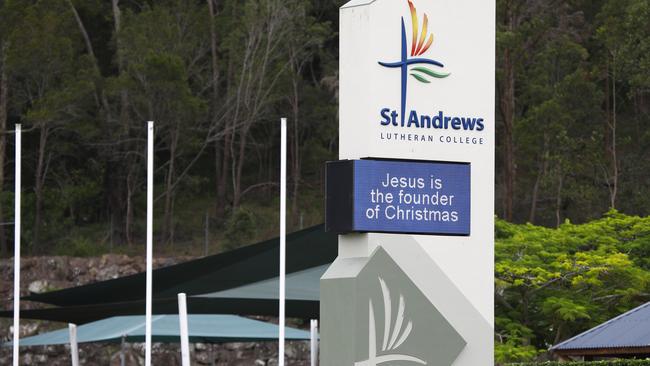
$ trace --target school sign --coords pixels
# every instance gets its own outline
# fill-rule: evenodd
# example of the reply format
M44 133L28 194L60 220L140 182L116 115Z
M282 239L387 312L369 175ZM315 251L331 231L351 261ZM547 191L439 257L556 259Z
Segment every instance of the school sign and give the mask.
M495 0L351 0L340 9L340 102L339 123L340 161L328 163L326 228L339 234L339 256L321 280L321 366L427 365L440 366L493 366L494 178L494 104Z

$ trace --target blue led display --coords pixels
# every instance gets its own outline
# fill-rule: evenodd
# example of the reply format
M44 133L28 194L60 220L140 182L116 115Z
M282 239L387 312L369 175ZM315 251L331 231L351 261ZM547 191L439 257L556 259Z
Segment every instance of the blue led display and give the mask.
M470 164L379 160L356 160L354 164L354 200L353 231L368 232L461 235L470 235L470 191L471 169Z

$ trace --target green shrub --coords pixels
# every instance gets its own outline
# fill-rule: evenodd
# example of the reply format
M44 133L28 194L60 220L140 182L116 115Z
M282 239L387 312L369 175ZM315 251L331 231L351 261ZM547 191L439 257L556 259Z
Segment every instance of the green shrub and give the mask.
M239 208L232 214L226 223L224 229L225 249L230 250L235 249L245 244L249 244L256 234L257 230L257 221L253 212L245 208Z
M610 360L604 361L582 362L567 362L563 363L557 362L547 362L517 363L507 364L507 366L650 366L650 359L645 360Z
M100 244L83 237L71 237L69 240L60 242L56 247L55 252L57 255L77 257L87 257L98 256L106 252L106 248Z

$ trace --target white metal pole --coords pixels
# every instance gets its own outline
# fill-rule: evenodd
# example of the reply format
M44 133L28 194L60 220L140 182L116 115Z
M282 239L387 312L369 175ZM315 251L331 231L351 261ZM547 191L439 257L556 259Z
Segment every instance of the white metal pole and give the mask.
M312 319L310 322L310 342L311 366L317 366L318 362L318 320Z
M151 366L151 352L152 344L151 340L152 332L152 253L153 208L153 170L154 122L149 120L148 125L147 168L147 222L146 245L146 310L145 341L145 366Z
M286 249L286 165L287 143L287 122L286 118L281 118L281 148L280 195L280 258L279 281L279 345L278 366L284 366L285 362L285 293Z
M125 352L126 340L126 336L124 335L122 335L121 339L120 358L120 366L126 366L125 363L125 359L126 357Z
M21 151L21 125L16 123L15 130L15 195L14 199L15 203L14 236L14 276L13 321L13 366L19 366L19 347L20 325L20 284L21 242Z
M69 323L69 335L70 347L72 366L79 366L79 356L78 349L77 332L77 328L75 324Z
M190 356L189 341L188 322L188 318L186 300L186 293L179 293L178 296L179 313L179 317L181 352L182 366L190 366Z

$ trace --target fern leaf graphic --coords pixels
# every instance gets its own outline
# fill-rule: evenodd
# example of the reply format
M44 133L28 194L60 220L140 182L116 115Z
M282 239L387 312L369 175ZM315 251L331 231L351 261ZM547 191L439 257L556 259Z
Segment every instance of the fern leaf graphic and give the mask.
M390 292L384 280L380 276L379 278L380 286L382 291L384 306L384 311L385 317L383 338L382 351L386 351L388 346L389 334L391 322L391 317L392 313L391 304Z
M397 317L392 333L390 342L388 348L391 350L395 349L394 345L401 330L402 325L404 318L405 303L402 295L400 293L400 298L399 303Z
M413 326L411 321L409 321L401 336L395 345L395 349L399 347L400 345L404 343L404 342L408 337L409 336L411 331L412 331Z
M406 326L402 329L404 321L404 315L406 307L406 302L403 295L400 293L398 308L394 325L391 332L392 314L392 308L390 290L384 280L380 277L378 277L382 293L384 308L385 324L382 345L382 352L391 351L395 350L407 340L413 329L413 323L409 320ZM377 327L374 308L372 299L369 299L368 355L368 359L364 361L356 362L354 366L377 366L394 362L409 362L422 365L427 365L426 361L413 356L402 354L377 354Z

